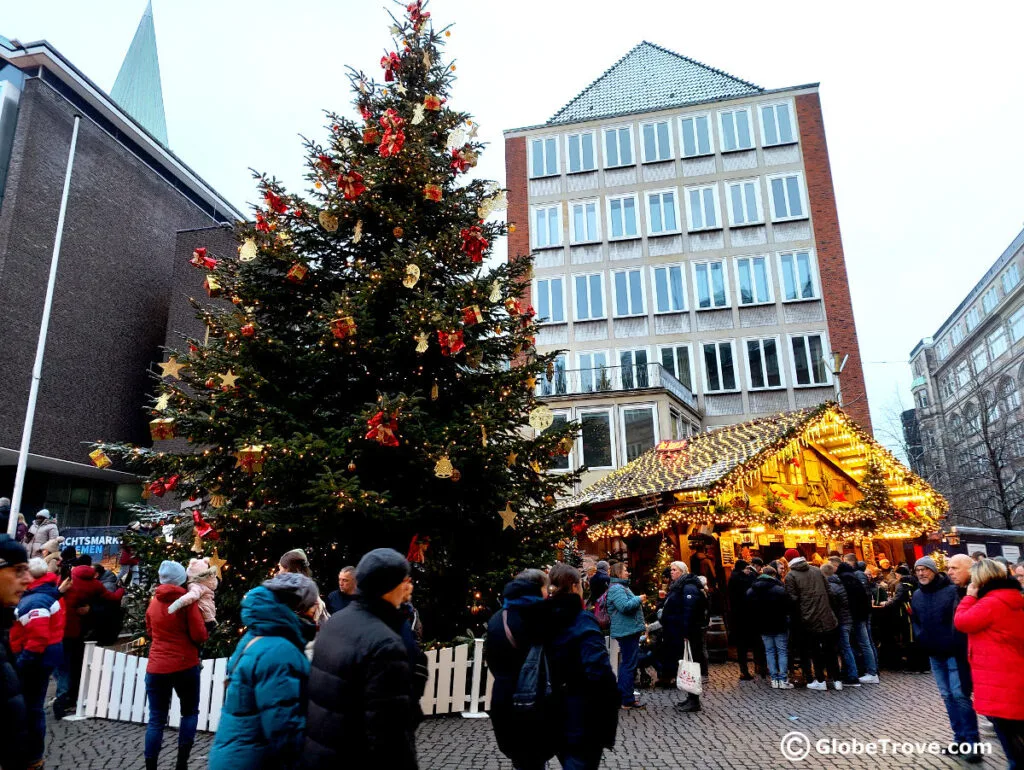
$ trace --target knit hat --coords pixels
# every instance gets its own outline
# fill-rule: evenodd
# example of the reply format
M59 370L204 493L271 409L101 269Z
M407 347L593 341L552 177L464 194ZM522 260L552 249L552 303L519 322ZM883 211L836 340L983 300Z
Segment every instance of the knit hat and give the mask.
M28 564L30 573L33 578L38 578L43 576L49 571L46 563L44 559L36 557L29 560Z
M49 519L51 515L48 509L42 509L36 513L36 518Z
M398 552L389 548L377 548L364 555L357 565L356 574L356 580L359 593L367 597L378 598L397 587L410 574L410 566L406 559Z
M789 565L791 568L797 565L802 563L806 563L806 559L801 556L797 556L789 561Z
M604 560L596 561L596 568L597 572L609 573L610 566L608 562Z
M936 562L930 557L926 556L919 559L915 562L915 569L918 567L924 567L932 571L937 575L939 571Z
M60 545L64 538L62 537L58 537L50 540L43 544L42 549L43 550L50 554L57 554L60 549Z
M27 563L28 559L27 552L23 545L5 534L0 534L0 568L11 567Z
M263 586L273 592L278 600L297 612L303 613L316 604L319 598L318 588L313 580L300 573L293 573L283 572L264 582Z
M794 559L799 558L800 554L798 550L794 548L790 548L785 551L784 556L787 561L790 562Z
M158 572L159 582L161 585L168 584L180 586L184 585L186 581L186 570L182 565L176 562L165 560L160 565Z

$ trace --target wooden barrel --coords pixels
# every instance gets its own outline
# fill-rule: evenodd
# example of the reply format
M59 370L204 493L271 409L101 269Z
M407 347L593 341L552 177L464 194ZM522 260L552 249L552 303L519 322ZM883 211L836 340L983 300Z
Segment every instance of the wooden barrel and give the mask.
M728 641L726 628L723 616L711 616L706 637L706 653L709 662L721 663L726 662L728 654Z

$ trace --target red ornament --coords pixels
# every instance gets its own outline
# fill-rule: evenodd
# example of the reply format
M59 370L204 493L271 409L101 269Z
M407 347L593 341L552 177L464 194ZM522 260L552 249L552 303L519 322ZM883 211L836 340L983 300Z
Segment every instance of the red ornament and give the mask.
M376 144L380 139L380 133L377 128L372 126L363 129L363 140L364 144L371 145Z
M256 335L256 330L255 326L251 323L247 323L240 327L240 332L243 337L248 338L252 338Z
M438 338L443 354L447 356L456 355L465 348L463 337L463 333L461 330L450 333L438 330Z
M833 492L832 499L835 502L847 502L845 494L841 491Z
M395 80L397 72L401 65L401 59L396 52L391 52L380 59L381 66L384 70L384 76L385 82L391 82Z
M452 159L449 167L457 173L465 173L473 164L465 149L466 148L452 148Z
M195 532L201 539L219 540L219 533L215 531L209 523L205 521L198 508L195 508L192 515L195 528Z
M265 202L270 210L277 214L287 214L288 208L283 198L277 195L271 190L268 189L264 195Z
M337 183L339 188L343 193L346 200L354 200L360 196L367 189L363 181L363 176L359 173L355 171L349 171L351 172L338 174Z
M165 485L165 489L169 492L175 490L180 480L180 474L174 474L166 480Z
M506 309L510 316L517 316L522 315L522 306L518 299L510 298L506 299L505 304Z
M363 102L358 105L358 107L360 114L364 120L368 122L372 120L372 113L368 102Z
M915 501L911 501L907 503L906 509L909 514L914 515L917 511L918 505Z
M349 316L333 319L331 326L332 334L339 339L344 339L355 334L357 330L357 327L353 317Z
M405 135L402 129L404 121L393 108L389 108L380 119L379 122L384 131L379 150L380 157L389 157L399 154L405 140Z
M578 535L585 531L588 525L588 518L586 515L577 518L574 522L571 529L574 535Z
M288 269L286 276L287 280L293 283L298 284L304 280L308 272L308 268L304 265L300 263L295 263Z
M190 262L193 266L212 270L217 266L217 261L215 258L208 256L208 251L206 247L198 247L193 252Z
M149 494L152 496L162 497L166 491L165 479L161 478L149 484L148 489Z
M415 2L409 4L405 7L416 32L418 33L427 20L430 18L430 12L422 12L422 0L415 0Z
M274 229L274 227L261 212L256 212L256 230L260 232L269 232Z
M429 200L436 202L442 201L443 193L442 188L435 184L426 184L424 187L424 196Z
M423 102L423 105L425 109L433 111L439 111L446 100L435 95L426 95Z
M333 174L335 169L333 161L327 155L321 154L318 157L318 165L323 172L327 174Z
M217 387L217 383L215 379L211 377L205 383L205 387L208 389L214 389Z
M399 446L397 435L398 426L397 419L397 414L386 414L381 410L367 421L368 430L365 436L367 440L376 441L384 446L395 447Z
M462 316L464 325L469 326L482 322L482 314L479 307L475 305L473 305L462 308Z
M489 246L489 242L483 237L481 227L474 226L469 228L465 228L460 231L460 235L462 239L461 250L470 257L473 262L481 262L483 258L483 252Z
M408 562L421 564L425 563L426 552L429 546L430 541L429 537L421 537L415 533L410 542L406 558Z

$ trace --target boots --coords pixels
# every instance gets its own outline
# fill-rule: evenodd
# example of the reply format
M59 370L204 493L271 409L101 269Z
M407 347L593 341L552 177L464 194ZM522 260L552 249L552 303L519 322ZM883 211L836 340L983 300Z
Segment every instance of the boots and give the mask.
M146 770L157 770L158 764L158 757L145 757L145 764Z
M689 713L698 712L701 710L700 697L695 695L690 695L687 699L682 702L675 704L674 710L679 713Z
M194 744L179 744L175 770L188 770L188 760Z

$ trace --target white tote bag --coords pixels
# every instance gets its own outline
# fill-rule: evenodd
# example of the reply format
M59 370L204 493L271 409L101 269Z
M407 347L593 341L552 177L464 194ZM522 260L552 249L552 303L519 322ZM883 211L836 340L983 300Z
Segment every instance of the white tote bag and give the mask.
M700 663L693 660L688 639L685 643L684 658L679 661L676 682L677 689L698 696L702 695L702 684Z

